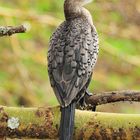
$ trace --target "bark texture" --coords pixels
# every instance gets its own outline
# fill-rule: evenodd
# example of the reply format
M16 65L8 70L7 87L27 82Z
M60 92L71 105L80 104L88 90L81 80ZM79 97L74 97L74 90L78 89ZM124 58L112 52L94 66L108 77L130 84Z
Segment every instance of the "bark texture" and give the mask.
M25 26L21 25L19 26L14 27L12 26L0 26L0 37L5 36L10 36L17 33L25 33L26 31L27 30Z
M128 90L125 90L121 91L114 91L99 93L93 94L93 96L90 96L90 97L86 99L87 104L92 104L90 105L94 106L110 103L124 101L128 101L132 102L130 101L140 102L140 91Z
M60 117L60 108L58 107L51 107L29 108L7 107L1 106L0 109L0 137L21 138L39 138L44 139L42 138L51 139L57 139L58 137L58 132ZM77 110L76 111L75 129L74 138L76 140L130 140L138 140L140 137L140 114L126 114L104 113L87 111L83 111Z

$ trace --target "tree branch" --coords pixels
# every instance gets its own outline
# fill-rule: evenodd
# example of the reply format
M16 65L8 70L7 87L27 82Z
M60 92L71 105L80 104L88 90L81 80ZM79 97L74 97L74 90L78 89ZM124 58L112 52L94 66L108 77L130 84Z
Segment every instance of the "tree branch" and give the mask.
M91 96L87 98L86 99L86 103L91 105L94 106L105 104L116 102L125 101L131 101L140 102L140 91L124 90L122 91L114 91L99 93L94 94Z
M25 33L27 29L26 28L24 25L19 25L21 26L12 27L14 26L0 26L0 37L5 36L10 36L17 33Z
M29 108L7 107L2 107L1 105L0 110L0 137L4 137L4 136L12 138L21 138L25 137L29 139L30 138L39 138L44 139L42 138L51 139L56 139L58 138L58 134L60 117L60 108L58 107L46 108L48 107L36 108ZM106 139L123 139L121 140L130 139L137 139L140 135L140 114L122 114L108 113L104 113L85 111L76 110L75 127L74 139L76 140L80 140L101 139L99 140Z

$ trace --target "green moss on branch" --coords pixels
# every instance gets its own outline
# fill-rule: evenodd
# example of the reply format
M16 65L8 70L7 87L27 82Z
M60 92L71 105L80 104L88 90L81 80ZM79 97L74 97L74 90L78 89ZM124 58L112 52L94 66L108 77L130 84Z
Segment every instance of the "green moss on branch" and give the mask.
M59 124L60 116L60 111L59 107L55 107L49 108L45 107L37 108L26 108L6 107L0 107L0 137L2 137L6 136L12 138L19 138L23 137L28 138L40 138L57 139L58 135ZM108 113L104 113L85 111L76 110L76 114L75 129L74 138L77 140L86 140L99 139L103 140L114 139L120 139L125 140L134 139L134 140L140 137L140 114L122 114Z

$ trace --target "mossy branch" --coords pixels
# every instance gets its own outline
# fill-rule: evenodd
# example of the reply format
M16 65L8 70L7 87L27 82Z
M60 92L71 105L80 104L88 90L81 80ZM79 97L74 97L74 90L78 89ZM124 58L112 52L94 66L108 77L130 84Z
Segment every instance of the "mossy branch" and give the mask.
M21 26L12 27L14 26L0 26L0 37L5 36L10 36L17 33L25 33L27 29L24 25L19 25Z
M140 102L140 91L128 90L125 90L121 91L112 91L108 92L96 93L86 99L87 104L92 104L90 105L95 106L105 104L116 102L124 101L128 101L132 102L130 101Z
M41 138L56 139L58 138L58 134L60 115L60 108L58 107L53 107L29 108L7 107L0 107L0 137L21 138L23 137L28 138ZM137 139L140 135L140 114L125 114L105 113L86 111L84 111L76 110L75 127L74 139L79 140L86 140L101 139L99 140L118 139L126 140L133 139Z

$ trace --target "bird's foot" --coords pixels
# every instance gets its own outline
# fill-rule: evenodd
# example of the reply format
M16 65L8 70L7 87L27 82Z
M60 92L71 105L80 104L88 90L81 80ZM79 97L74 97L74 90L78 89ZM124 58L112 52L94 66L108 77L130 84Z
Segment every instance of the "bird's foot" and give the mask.
M85 102L87 110L91 110L95 112L96 110L96 106L89 104L86 103L86 99L93 95L93 93L90 93L87 89L85 92L86 96L85 94Z
M87 89L85 92L85 94L79 101L77 105L77 108L81 110L92 110L90 106L88 106L90 105L86 103L87 98L88 98L94 94L90 93Z
M77 108L81 110L86 110L86 106L87 106L85 101L85 97L82 97L79 101L77 105Z
M90 104L87 103L88 98L94 94L90 93L87 89L85 92L85 95L81 98L77 104L76 108L82 110L91 110L95 112L96 110L96 106L94 106Z

